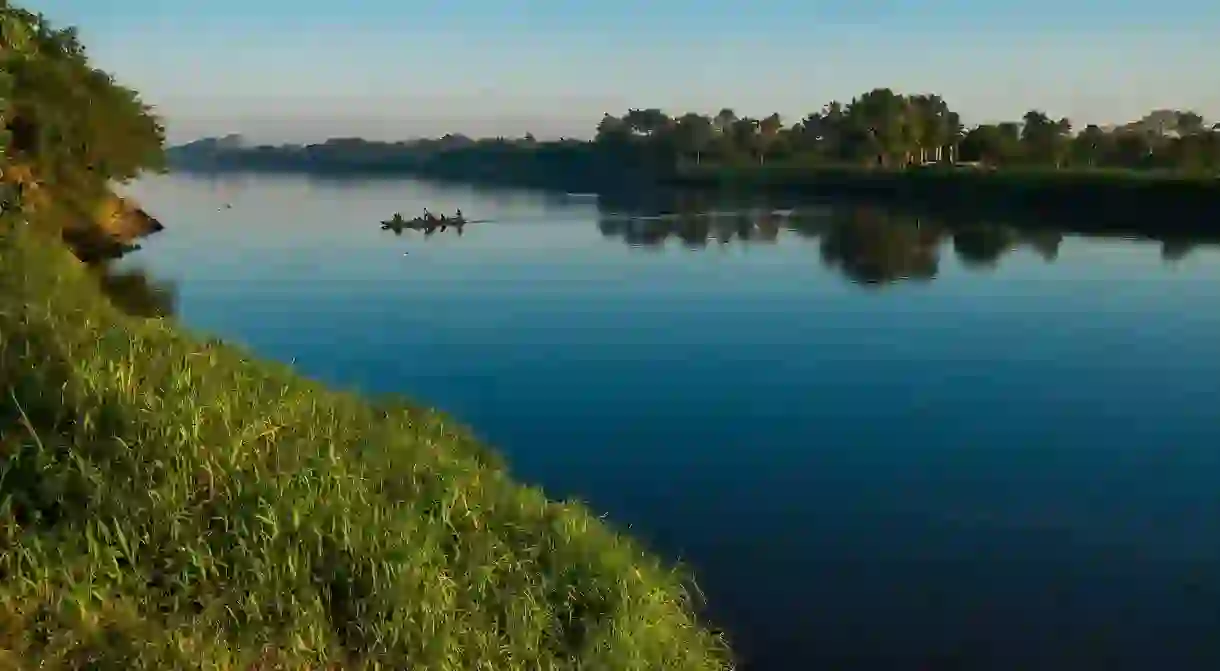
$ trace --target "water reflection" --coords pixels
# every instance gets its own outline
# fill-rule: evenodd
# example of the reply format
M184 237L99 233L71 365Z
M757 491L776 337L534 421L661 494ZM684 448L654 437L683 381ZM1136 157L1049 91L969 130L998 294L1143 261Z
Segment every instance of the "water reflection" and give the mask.
M146 318L172 317L176 309L176 285L171 282L151 279L142 268L124 268L120 269L109 263L102 263L90 267L96 276L101 289L115 307L128 315Z
M1065 234L1062 230L1039 229L1027 230L1004 224L979 221L962 223L919 213L902 212L879 207L857 205L850 206L779 210L754 207L735 212L718 211L641 215L605 211L599 218L598 229L605 238L617 238L629 246L660 248L673 238L689 249L704 248L711 242L721 244L774 244L783 232L818 241L822 261L855 282L866 284L886 284L904 280L927 281L936 277L942 251L947 243L963 266L973 270L995 269L1003 256L1025 245L1049 262L1056 260Z
M597 227L603 238L620 241L635 250L656 252L671 247L695 251L738 245L775 245L785 236L816 241L821 263L860 285L882 286L905 281L926 282L937 278L943 253L951 253L963 268L977 273L997 269L1006 255L1025 248L1049 263L1057 260L1065 235L1131 239L1130 235L1091 222L1087 233L1064 222L1008 220L959 211L919 211L856 203L817 204L769 201L747 196L658 191L601 195L595 202ZM1174 237L1158 239L1165 262L1178 262L1201 244L1217 244L1218 240ZM444 231L462 237L465 227L439 224L409 232L427 238Z
M997 267L1001 256L1017 248L1018 236L1012 229L1001 225L980 223L952 233L952 245L961 264L967 268L978 269L991 269Z
M1183 259L1191 253L1198 245L1196 241L1176 238L1163 240L1162 245L1161 256L1164 261L1172 263Z
M854 281L865 284L884 284L906 279L913 280L931 280L936 276L939 263L939 245L942 232L935 224L929 226L917 219L895 220L887 217L883 211L866 207L842 211L833 217L823 229L819 246L822 260L827 266L840 269L843 274Z
M395 235L401 237L405 231L413 231L422 232L424 238L432 237L436 233L451 230L459 237L464 235L466 223L433 221L435 222L405 222L401 225L387 225L383 222L382 230L391 231Z

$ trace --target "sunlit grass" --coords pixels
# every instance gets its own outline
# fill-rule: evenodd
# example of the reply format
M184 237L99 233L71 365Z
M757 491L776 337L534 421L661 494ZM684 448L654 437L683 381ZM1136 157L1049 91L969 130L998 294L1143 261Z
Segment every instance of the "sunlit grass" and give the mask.
M125 317L103 299L94 278L59 245L8 221L0 225L0 668L233 669L266 668L301 669L729 669L725 643L695 621L685 576L658 563L576 504L549 502L539 490L512 483L493 456L443 416L401 403L375 403L302 379L283 366L257 361L236 348L190 338L169 320Z

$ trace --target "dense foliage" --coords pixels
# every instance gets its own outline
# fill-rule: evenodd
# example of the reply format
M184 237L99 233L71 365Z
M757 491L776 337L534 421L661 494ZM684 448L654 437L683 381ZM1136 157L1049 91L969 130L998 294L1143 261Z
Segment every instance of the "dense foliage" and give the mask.
M1026 113L1020 121L964 127L958 114L938 95L904 95L885 88L868 91L847 103L833 102L789 126L776 113L761 119L739 116L729 108L711 116L694 113L671 116L658 109L633 109L620 116L604 115L591 141L567 140L541 143L530 136L519 139L472 139L461 135L394 143L345 138L312 145L243 147L239 137L204 140L171 150L174 160L185 167L240 168L329 171L398 171L501 181L559 181L561 186L587 186L613 179L647 179L697 170L775 166L900 168L914 165L966 163L989 167L1094 170L1100 169L1151 170L1213 175L1220 170L1220 126L1212 126L1196 113L1159 110L1132 124L1105 129L1092 124L1075 133L1069 119L1054 119L1038 109Z
M0 165L7 203L22 196L27 206L46 210L38 220L68 229L104 226L123 209L109 190L113 182L127 181L145 170L162 167L163 128L137 93L116 83L110 74L91 66L74 28L53 28L44 17L0 2Z

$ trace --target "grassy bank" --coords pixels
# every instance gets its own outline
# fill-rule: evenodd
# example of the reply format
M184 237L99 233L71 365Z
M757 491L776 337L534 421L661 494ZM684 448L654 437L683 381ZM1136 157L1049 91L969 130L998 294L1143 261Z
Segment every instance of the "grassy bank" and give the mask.
M1124 170L1091 170L938 168L878 169L791 164L736 166L686 166L665 181L679 187L739 190L769 190L815 196L859 198L900 203L979 208L1000 208L1010 211L1082 216L1156 232L1180 229L1214 228L1213 217L1220 213L1220 178L1179 173Z
M548 502L540 491L515 484L481 446L440 415L398 403L374 404L302 379L283 366L254 361L239 349L190 338L169 321L126 317L105 301L87 269L47 234L9 219L0 224L0 668L413 669L727 669L727 652L720 639L696 624L683 579L604 526L578 504Z

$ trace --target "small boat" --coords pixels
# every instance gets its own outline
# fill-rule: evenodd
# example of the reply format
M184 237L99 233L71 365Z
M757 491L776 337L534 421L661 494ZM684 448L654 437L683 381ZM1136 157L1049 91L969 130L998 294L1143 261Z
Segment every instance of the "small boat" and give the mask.
M406 227L410 222L404 218L401 214L396 212L390 219L381 221L383 229L399 228Z
M390 219L381 221L382 230L395 230L410 229L427 231L438 227L443 230L450 226L460 227L469 222L465 217L459 214L452 217L441 215L437 217L416 217L409 220L404 218L400 213L395 213Z

